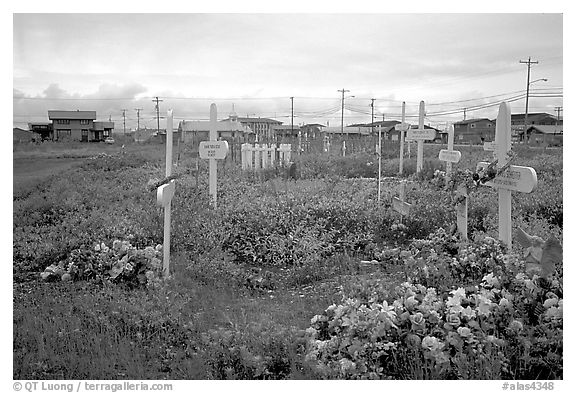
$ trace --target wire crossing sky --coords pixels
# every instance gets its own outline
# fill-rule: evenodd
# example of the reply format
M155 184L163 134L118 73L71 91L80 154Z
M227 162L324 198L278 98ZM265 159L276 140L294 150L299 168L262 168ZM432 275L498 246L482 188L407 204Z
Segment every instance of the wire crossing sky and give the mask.
M175 119L208 119L210 102L218 103L219 118L225 118L233 109L239 116L272 117L289 124L291 109L290 97L294 97L295 124L308 123L340 125L341 90L345 88L345 124L369 122L373 97L376 120L398 118L402 100L407 102L407 116L416 116L419 100L426 100L427 123L442 124L462 120L465 109L467 118L495 118L499 102L510 101L513 113L524 113L527 68L520 60L539 61L531 68L530 111L556 113L555 108L563 106L563 15L557 14L275 14L13 14L13 121L15 126L47 119L47 110L96 110L99 118L120 121L125 108L128 127L135 127L137 117L134 108L142 108L140 115L144 125L155 116L152 97L161 98L160 112L173 108Z

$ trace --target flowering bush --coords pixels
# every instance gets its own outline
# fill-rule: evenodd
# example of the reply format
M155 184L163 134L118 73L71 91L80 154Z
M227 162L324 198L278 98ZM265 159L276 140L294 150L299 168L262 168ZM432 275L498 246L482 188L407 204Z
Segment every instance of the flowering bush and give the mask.
M491 239L462 248L457 257L442 260L431 242L421 240L415 248L429 255L421 257L421 269L429 272L413 278L425 282L431 271L435 272L430 264L439 262L445 265L444 279L451 274L466 284L447 288L435 288L415 282L404 282L393 291L371 292L355 298L346 298L341 305L333 305L312 319L308 334L307 360L313 363L325 378L386 379L438 378L443 379L537 379L562 378L562 345L563 295L561 274L546 279L535 275L531 278L522 272L514 274L523 264L518 258L502 255L499 243Z
M41 278L46 281L60 280L65 281L72 281L94 279L105 279L115 282L123 282L133 286L155 283L161 275L162 269L162 245L150 246L139 250L127 241L114 240L110 248L104 242L97 244L91 249L86 248L73 250L68 257L57 264L49 265L41 275Z

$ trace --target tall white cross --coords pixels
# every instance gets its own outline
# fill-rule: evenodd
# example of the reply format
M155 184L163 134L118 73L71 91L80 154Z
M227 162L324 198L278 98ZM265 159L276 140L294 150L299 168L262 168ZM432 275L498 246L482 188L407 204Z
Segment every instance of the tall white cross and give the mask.
M418 173L422 170L423 166L423 152L424 140L433 140L435 137L435 131L432 129L425 129L424 125L425 109L425 105L424 101L421 101L419 107L419 124L418 129L409 129L407 133L407 138L411 140L417 140L417 161L416 172Z
M529 167L510 165L510 167L490 181L485 183L485 185L498 189L499 235L499 239L505 243L508 247L511 247L512 241L511 208L511 192L516 191L525 193L529 193L533 191L537 184L537 176L535 170ZM508 154L511 149L511 114L508 102L500 104L496 125L496 135L495 139L497 160L497 169L504 167L507 163L508 159ZM477 163L477 171L488 167L490 163L484 162Z
M200 142L199 151L200 158L209 160L209 195L211 204L215 209L217 206L217 159L224 159L228 153L229 147L227 141L218 141L217 125L217 109L216 104L212 103L210 107L209 141Z
M164 277L168 277L170 273L169 265L170 263L170 238L171 216L171 201L175 192L175 180L172 180L166 184L160 186L157 190L157 204L164 208L164 227L163 250L163 269ZM173 126L173 110L168 110L167 116L166 139L166 165L165 174L168 179L172 174Z

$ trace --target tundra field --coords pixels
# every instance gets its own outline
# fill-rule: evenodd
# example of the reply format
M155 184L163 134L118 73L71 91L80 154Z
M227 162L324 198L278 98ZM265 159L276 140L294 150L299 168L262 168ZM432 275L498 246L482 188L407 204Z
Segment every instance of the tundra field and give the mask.
M561 257L551 258L556 270L549 274L535 273L526 267L530 252L514 241L511 251L498 242L498 192L480 185L469 194L468 221L469 242L462 242L455 234L454 195L441 178L446 165L437 159L441 145L425 145L424 170L415 175L415 154L405 162L403 178L409 181L405 200L413 205L408 216L401 218L391 207L391 198L398 195L398 144L386 146L382 158L382 203L377 204L377 156L360 152L343 157L331 154L295 155L296 172L281 168L253 172L240 170L240 163L220 162L218 172L218 210L208 206L208 164L187 148L182 148L174 171L178 175L172 207L171 278L160 278L163 211L156 204L156 190L149 185L164 177L164 144L118 142L114 145L74 144L14 145L13 224L13 379L22 379L432 379L563 379L563 277ZM512 193L512 221L514 234L519 227L534 237L563 239L562 149L533 149L516 144L514 164L534 167L538 177L538 187L530 194ZM473 146L457 147L463 159L453 167L464 177L480 161L492 161L492 153Z

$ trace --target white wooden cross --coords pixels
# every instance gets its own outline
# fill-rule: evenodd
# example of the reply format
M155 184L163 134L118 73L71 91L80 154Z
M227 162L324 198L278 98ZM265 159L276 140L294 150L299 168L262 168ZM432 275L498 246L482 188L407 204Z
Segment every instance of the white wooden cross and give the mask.
M172 180L168 183L160 186L157 190L157 204L164 208L164 227L163 250L163 269L164 277L168 277L170 272L169 268L170 260L170 238L171 216L171 201L175 192L175 180ZM168 110L167 116L166 139L166 165L165 174L168 179L172 174L173 126L173 110Z
M461 151L453 150L454 146L454 129L452 125L448 130L448 149L444 149L439 152L439 160L446 162L446 181L448 182L451 174L452 168L452 163L458 163L461 158Z
M421 100L419 108L419 124L418 129L409 129L407 133L407 138L410 140L417 140L417 163L416 172L418 173L422 170L423 166L423 154L424 140L433 140L435 137L435 131L432 129L425 129L424 125L425 109L425 102Z
M395 129L399 131L400 135L400 157L399 170L399 174L402 175L403 171L404 152L405 136L405 132L410 128L410 124L405 123L405 102L402 102L402 123L395 125Z
M460 234L462 240L467 240L468 238L467 234L468 226L468 191L466 185L459 185L456 191L456 194L458 198L458 201L455 207L456 212L457 224L457 229Z
M511 218L511 191L517 191L525 193L529 193L533 191L537 184L537 176L535 170L529 167L511 165L511 166L492 180L485 183L485 185L498 189L499 221L499 239L505 243L508 247L511 247L512 241ZM497 156L497 169L504 167L507 163L507 156L511 148L511 114L509 104L503 102L500 106L496 124L496 135L495 140ZM477 171L488 167L490 163L484 162L477 163Z
M404 180L399 183L399 197L392 197L392 203L393 209L397 212L401 214L401 223L402 221L402 217L408 215L412 205L406 202L406 181Z
M467 240L468 213L468 191L465 186L460 185L456 191L458 201L456 205L457 227L462 239ZM439 152L439 160L446 162L446 184L449 184L452 168L452 163L456 163L460 161L461 157L461 152L459 151L453 150L454 144L454 129L452 125L448 130L448 149L444 149Z
M211 203L215 209L217 206L217 159L224 159L228 152L228 145L227 141L217 141L217 109L216 104L212 103L210 107L210 112L209 141L200 142L199 149L200 158L209 160L209 194Z

